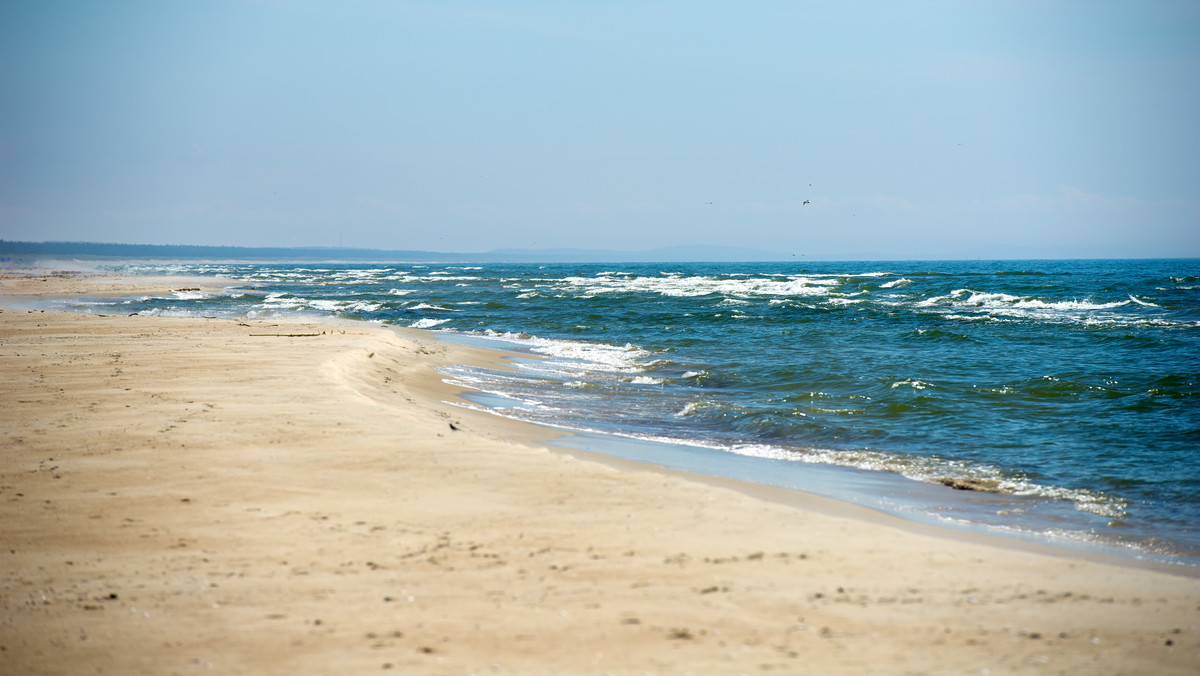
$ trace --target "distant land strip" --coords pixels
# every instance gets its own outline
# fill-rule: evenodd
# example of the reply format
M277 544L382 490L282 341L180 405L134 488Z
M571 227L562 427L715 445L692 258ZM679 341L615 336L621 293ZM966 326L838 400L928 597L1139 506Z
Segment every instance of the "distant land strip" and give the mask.
M0 263L11 264L40 259L187 261L304 262L411 263L523 263L684 262L769 262L786 260L792 256L757 249L713 246L680 246L637 251L622 251L595 249L504 249L478 253L464 253L329 247L247 247L191 245L159 245L81 242L33 242L0 240Z

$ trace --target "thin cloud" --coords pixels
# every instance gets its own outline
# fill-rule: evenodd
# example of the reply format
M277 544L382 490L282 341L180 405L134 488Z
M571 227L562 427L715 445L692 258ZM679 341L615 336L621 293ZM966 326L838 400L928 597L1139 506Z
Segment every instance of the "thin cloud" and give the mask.
M994 203L995 207L1014 210L1111 210L1141 208L1156 206L1180 206L1187 203L1181 200L1152 201L1126 196L1107 196L1086 191L1072 186L1060 185L1055 193L1044 195L1025 193L1002 198Z

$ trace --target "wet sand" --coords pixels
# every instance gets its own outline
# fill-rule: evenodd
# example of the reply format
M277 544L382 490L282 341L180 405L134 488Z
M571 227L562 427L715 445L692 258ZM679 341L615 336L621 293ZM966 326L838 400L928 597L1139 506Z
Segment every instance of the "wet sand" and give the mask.
M495 363L503 354L439 342L430 335L363 324L79 315L16 309L24 299L197 287L196 280L0 275L0 449L0 579L0 674L109 674L608 673L1018 673L1193 674L1200 671L1200 579L1126 562L1112 562L912 524L813 496L688 476L548 448L546 430L453 406L456 393L435 370L446 363Z

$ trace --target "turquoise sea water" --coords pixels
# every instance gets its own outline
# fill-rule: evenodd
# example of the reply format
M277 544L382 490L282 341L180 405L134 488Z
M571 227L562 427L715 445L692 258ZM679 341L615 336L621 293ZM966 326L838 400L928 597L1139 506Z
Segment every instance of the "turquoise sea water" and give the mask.
M163 298L77 299L64 304L96 312L260 317L296 313L333 314L441 332L452 338L526 352L515 371L452 368L445 376L481 392L473 401L505 415L627 440L607 447L591 434L579 442L664 464L815 490L921 518L1072 542L1108 543L1134 555L1151 555L1197 565L1200 558L1200 261L1194 260L819 263L463 265L124 265L120 272L225 276L248 282L216 295L182 292ZM970 492L944 487L943 479L986 490Z

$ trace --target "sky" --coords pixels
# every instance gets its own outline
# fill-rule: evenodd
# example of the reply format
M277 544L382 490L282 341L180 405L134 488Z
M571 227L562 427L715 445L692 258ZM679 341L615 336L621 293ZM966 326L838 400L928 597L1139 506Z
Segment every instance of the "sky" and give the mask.
M781 2L634 1L130 0L0 0L0 239L287 247L330 246L465 252L510 248L599 248L626 251L685 245L748 247L812 258L1200 257L1200 4L1192 0Z

